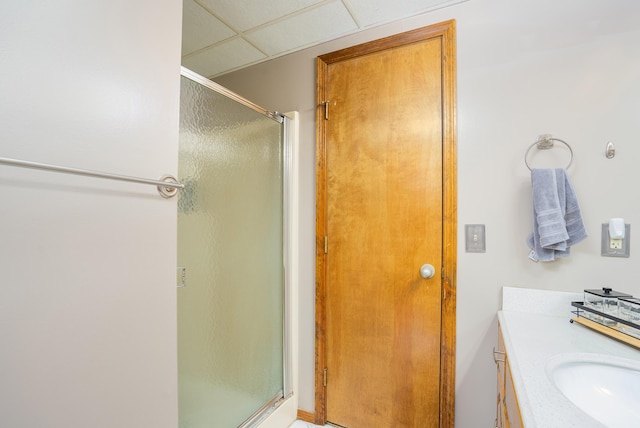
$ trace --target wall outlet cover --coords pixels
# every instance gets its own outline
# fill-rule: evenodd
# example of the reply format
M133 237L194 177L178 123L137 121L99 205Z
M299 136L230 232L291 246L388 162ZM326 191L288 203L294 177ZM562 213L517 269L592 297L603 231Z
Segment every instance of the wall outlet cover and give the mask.
M601 241L601 256L606 257L619 257L628 258L630 255L630 224L625 224L625 239L611 239L609 233L609 225L606 223L602 224Z

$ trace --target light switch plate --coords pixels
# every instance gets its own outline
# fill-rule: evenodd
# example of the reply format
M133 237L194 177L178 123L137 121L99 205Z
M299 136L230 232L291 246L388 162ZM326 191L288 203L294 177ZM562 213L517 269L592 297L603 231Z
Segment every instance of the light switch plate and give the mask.
M613 245L609 236L609 224L607 223L602 224L601 241L601 255L605 257L621 257L628 258L630 255L630 225L625 223L625 238L616 241Z
M482 253L486 252L485 231L485 224L470 224L465 226L465 248L466 252L478 253Z

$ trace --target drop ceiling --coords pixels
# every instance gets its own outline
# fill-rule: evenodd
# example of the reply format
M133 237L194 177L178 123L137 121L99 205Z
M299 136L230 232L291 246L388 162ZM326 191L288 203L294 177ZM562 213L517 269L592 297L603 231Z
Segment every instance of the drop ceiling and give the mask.
M183 0L183 11L182 65L206 77L213 77L366 29L375 26L416 15L467 0L262 0Z

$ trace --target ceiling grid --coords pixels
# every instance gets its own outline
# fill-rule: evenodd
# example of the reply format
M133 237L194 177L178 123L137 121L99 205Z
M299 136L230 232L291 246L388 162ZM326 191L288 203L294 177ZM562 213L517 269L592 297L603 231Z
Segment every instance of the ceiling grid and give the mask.
M210 78L214 77L372 27L466 1L460 0L269 0L183 0L183 11L182 65L197 73Z

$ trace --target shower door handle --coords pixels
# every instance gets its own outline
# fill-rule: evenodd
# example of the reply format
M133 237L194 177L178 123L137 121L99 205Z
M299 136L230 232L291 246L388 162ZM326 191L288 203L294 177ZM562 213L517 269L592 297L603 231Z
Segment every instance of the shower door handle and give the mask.
M433 265L429 264L425 264L421 266L420 270L420 274L422 278L427 279L432 278L435 274L435 269Z

